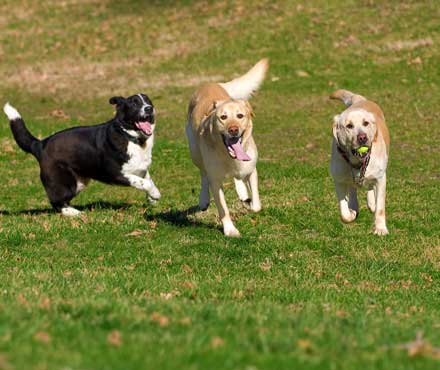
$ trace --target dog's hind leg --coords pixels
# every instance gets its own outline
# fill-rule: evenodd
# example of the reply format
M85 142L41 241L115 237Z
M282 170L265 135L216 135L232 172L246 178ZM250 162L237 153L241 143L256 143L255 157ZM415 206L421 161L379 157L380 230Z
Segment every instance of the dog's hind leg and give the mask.
M243 202L250 202L251 200L249 196L249 193L247 184L243 180L234 178L235 185L236 191L240 200Z
M200 171L201 179L201 188L199 198L199 206L200 210L205 211L209 206L210 202L209 181L207 174L202 171Z
M349 223L355 220L357 216L357 212L349 207L348 185L339 182L335 182L335 188L339 205L340 210L341 220L345 223Z
M257 171L258 170L254 169L249 178L249 185L251 192L251 210L255 212L259 212L261 209L261 204L259 196L258 185L258 178Z
M62 213L62 215L70 217L78 216L81 212L69 205L71 200L73 199L78 192L78 182L72 170L66 167L56 163L53 163L49 166L42 167L40 176L51 204L56 211Z

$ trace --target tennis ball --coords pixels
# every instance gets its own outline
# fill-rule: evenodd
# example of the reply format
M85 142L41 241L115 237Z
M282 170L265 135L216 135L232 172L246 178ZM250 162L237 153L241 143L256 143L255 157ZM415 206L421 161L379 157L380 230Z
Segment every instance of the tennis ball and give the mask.
M361 146L363 147L359 147L357 150L358 153L361 154L367 153L369 149L367 146Z

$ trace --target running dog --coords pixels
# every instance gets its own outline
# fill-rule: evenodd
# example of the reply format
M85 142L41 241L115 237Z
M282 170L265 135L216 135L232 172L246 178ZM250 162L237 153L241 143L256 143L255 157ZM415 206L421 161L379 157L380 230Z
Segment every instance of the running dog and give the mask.
M192 159L194 164L199 168L201 176L201 188L199 200L199 206L201 210L206 210L210 202L210 188L223 226L224 235L231 237L241 236L239 232L232 222L225 199L223 188L223 183L226 178L234 178L235 186L240 200L249 204L252 211L256 212L260 211L261 207L258 190L258 180L256 166L258 154L256 145L252 136L252 108L247 100L259 87L263 81L268 67L268 59L263 59L244 75L226 83L209 83L202 86L193 94L189 104L186 129Z
M150 177L148 170L152 160L152 151L154 139L155 117L155 109L150 99L145 94L138 94L126 98L119 96L110 98L109 102L116 106L116 116L108 122L98 125L74 127L56 133L42 140L37 139L28 131L22 118L18 111L8 103L4 107L4 112L8 116L13 135L19 147L26 152L34 155L40 166L40 177L52 207L58 212L65 216L78 216L80 211L70 206L70 202L79 192L83 190L91 179L106 183L133 187L147 193L150 201L154 202L160 198L160 193Z
M341 100L348 108L334 117L333 126L333 138L330 171L334 181L342 222L349 223L355 220L359 212L357 197L357 189L363 186L368 187L367 200L368 208L375 214L375 223L374 234L381 235L389 234L386 224L385 209L386 185L386 172L389 155L390 139L383 112L378 105L362 96L346 90L338 90L331 94L330 98Z

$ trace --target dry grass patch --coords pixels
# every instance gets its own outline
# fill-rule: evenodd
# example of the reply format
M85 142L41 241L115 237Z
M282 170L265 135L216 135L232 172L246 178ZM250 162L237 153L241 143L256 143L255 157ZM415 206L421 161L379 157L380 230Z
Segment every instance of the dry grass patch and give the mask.
M24 89L34 94L60 94L65 99L70 99L80 95L88 98L92 97L109 96L114 93L132 93L149 89L159 90L171 87L188 87L197 86L204 82L213 81L221 81L225 78L221 75L189 75L182 72L176 73L154 73L150 76L144 60L141 58L128 60L118 60L110 62L93 62L85 60L77 60L67 59L42 63L35 63L23 67L15 74L7 74L4 82L10 85L14 85L19 89Z

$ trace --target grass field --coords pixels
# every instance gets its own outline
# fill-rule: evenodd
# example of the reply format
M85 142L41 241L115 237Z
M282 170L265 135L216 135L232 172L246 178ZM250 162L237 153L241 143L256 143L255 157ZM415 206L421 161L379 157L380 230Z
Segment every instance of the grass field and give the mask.
M101 123L114 115L108 100L111 96L146 92L159 110L152 175L163 197L155 207L148 206L144 195L136 190L93 183L72 204L85 211L81 219L68 219L52 212L40 182L37 161L17 148L4 115L0 117L0 370L39 369L80 370L93 369L438 369L440 365L440 140L439 120L440 72L440 9L437 1L312 0L304 3L293 1L185 1L3 0L0 6L0 104L10 101L20 111L32 133L42 137L72 125ZM262 57L270 57L271 65L267 80L252 101L255 112L254 133L261 157L258 165L263 211L252 215L243 210L229 182L226 195L242 237L234 240L223 237L213 204L206 213L188 213L198 202L199 176L189 157L184 130L186 106L193 89L204 81L226 81L244 72ZM328 173L332 117L344 108L326 97L337 88L347 88L381 103L392 137L387 199L389 237L372 236L373 219L366 207L366 194L361 194L361 214L354 224L340 223L332 181Z

